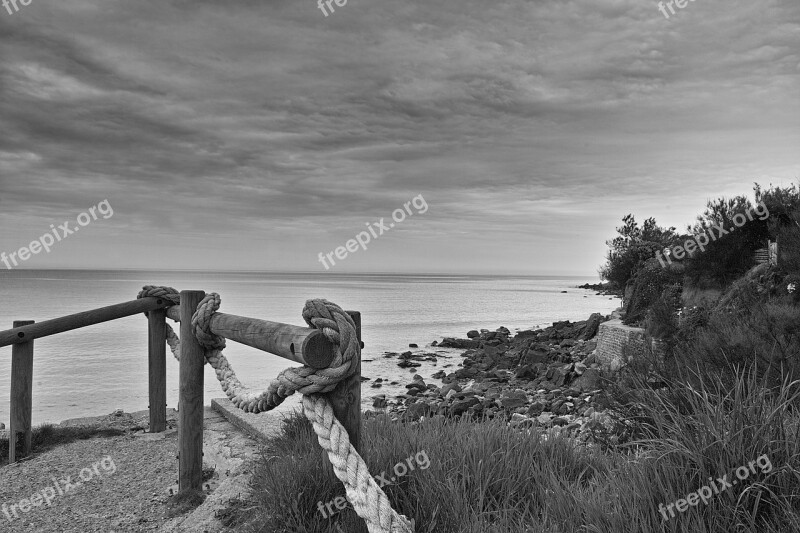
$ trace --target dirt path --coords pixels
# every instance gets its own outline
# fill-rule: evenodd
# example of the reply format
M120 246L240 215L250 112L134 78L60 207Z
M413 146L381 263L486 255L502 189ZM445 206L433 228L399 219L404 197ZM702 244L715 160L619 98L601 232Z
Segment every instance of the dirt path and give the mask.
M165 522L164 511L169 487L175 483L177 467L177 432L174 428L160 435L135 435L135 428L141 424L133 415L124 415L117 417L101 417L97 419L84 419L85 424L105 420L104 426L132 430L124 436L77 441L33 456L25 461L0 468L0 531L21 532L102 532L155 531Z

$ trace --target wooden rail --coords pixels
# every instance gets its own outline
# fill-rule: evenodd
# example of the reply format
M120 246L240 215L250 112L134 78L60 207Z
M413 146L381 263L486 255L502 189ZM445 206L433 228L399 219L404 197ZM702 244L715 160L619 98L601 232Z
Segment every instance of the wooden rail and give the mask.
M17 461L18 436L21 437L21 453L27 456L31 448L33 364L34 340L65 332L141 313L148 313L148 356L150 432L157 433L166 430L166 318L180 321L181 355L179 366L179 418L178 422L179 444L179 491L202 490L202 474L204 403L204 350L193 334L191 319L204 295L204 291L182 291L180 307L163 298L149 297L40 322L29 321L14 321L12 329L0 332L0 347L12 345L11 418L9 432L9 463ZM223 337L316 369L327 368L335 356L333 345L316 329L215 312L208 325L213 333ZM361 394L360 359L356 374L341 383L328 395L337 418L344 426L354 447L360 450ZM361 317L358 311L347 311L356 323L358 339L361 346Z

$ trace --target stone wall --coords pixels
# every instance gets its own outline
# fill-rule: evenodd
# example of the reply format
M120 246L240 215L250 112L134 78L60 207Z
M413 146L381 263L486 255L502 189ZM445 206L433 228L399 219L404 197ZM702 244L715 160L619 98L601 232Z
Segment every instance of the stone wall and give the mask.
M605 369L615 371L628 362L630 357L641 357L647 355L651 350L656 353L663 352L658 342L654 340L649 351L644 329L624 325L621 320L615 319L600 324L597 336L597 347L595 356L596 360Z

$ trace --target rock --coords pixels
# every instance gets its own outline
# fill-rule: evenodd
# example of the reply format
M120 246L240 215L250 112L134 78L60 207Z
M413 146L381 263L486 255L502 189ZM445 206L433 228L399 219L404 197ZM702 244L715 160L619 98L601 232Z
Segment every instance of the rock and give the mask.
M480 347L480 341L472 339L466 339L444 338L442 342L438 345L442 347L447 347L465 349L472 349Z
M431 344L432 347L435 347L439 345L438 341L434 340Z
M573 365L570 364L553 369L553 374L550 378L553 384L559 387L563 386L567 381ZM548 375L551 373L548 371Z
M418 345L415 343L410 343L409 346L411 348L418 348Z
M534 379L539 376L536 371L529 365L524 365L520 367L515 371L515 377L519 379Z
M501 396L500 400L501 404L504 409L513 409L527 405L528 401L527 394L523 391L519 389L515 391L507 391Z
M119 417L125 414L123 409L117 409L112 413L113 415L114 416Z
M464 399L455 401L450 405L449 410L449 414L452 416L459 416L466 412L470 407L477 405L480 403L479 399L473 396Z
M380 388L382 387L382 383L378 382L376 382L371 385L371 388Z
M427 386L424 382L420 380L421 381L415 381L405 386L408 389L410 394L412 390L416 390L418 392L423 392L427 390ZM420 376L414 376L416 377L414 378L418 377Z
M594 337L597 333L599 325L602 321L603 317L600 313L593 313L588 319L585 327L583 332L580 337L580 340L588 341Z
M546 402L538 400L531 404L528 410L528 416L537 416L547 409L548 406Z
M473 339L479 337L481 333L476 330L469 330L471 331L467 332L467 336L469 339Z
M388 404L386 400L385 395L380 395L373 397L373 407L376 408L385 408L389 405Z
M0 430L2 430L6 429L6 427L4 423L0 423Z
M446 376L446 372L444 370L440 370L431 376L433 377L431 378L437 379L441 379L445 377Z
M416 363L408 360L404 360L400 362L397 366L401 368L409 368L420 367L422 363Z
M454 394L462 391L460 386L456 383L450 383L442 386L439 392L440 396L446 396L449 392L453 391Z
M587 368L584 372L572 385L574 387L582 391L596 390L601 388L600 381L601 383L600 373L598 369L592 368Z
M587 370L587 366L584 363L578 362L574 364L574 371L576 375L581 376Z

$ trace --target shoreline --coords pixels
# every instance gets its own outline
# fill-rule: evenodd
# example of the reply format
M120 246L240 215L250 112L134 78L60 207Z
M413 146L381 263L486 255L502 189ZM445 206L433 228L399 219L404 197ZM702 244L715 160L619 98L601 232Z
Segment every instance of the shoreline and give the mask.
M397 420L416 421L424 417L456 418L466 416L474 420L489 419L503 419L514 427L564 432L584 442L593 440L597 432L610 432L614 424L606 412L608 404L602 385L607 375L595 358L597 327L613 316L594 313L586 321L558 321L547 327L521 331L512 336L508 329L469 331L466 338L446 338L432 346L462 349L460 362L454 370L452 362L444 367L427 380L415 373L410 382L405 385L406 392L392 397L379 393L372 395L375 413L384 413ZM399 368L410 368L413 373L416 366L430 360L432 353L415 354L388 352L383 357L397 359Z

